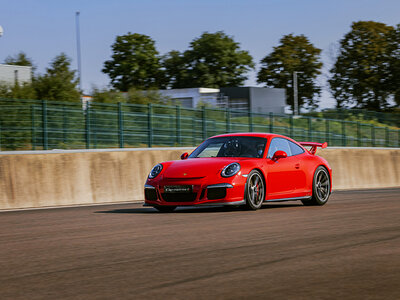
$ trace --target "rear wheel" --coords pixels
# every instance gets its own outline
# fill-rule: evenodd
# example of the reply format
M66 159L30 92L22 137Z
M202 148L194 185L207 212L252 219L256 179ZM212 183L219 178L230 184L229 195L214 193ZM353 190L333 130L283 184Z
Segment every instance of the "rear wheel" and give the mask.
M263 178L260 172L256 170L252 170L249 174L247 180L245 188L245 192L246 208L251 210L255 210L260 209L265 198L265 187Z
M176 208L176 206L154 206L155 210L156 209L160 212L166 213L173 212Z
M330 190L331 184L329 174L326 168L322 166L319 166L315 172L314 174L313 183L313 189L312 198L309 200L302 200L303 204L306 205L319 205L319 206L323 205L328 201L330 194Z

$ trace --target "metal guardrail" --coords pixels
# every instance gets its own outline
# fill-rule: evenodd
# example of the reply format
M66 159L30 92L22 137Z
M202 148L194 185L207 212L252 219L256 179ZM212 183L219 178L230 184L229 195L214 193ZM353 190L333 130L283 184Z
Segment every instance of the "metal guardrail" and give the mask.
M90 149L107 148L170 146L195 146L210 136L230 132L268 132L282 134L298 140L306 140L318 142L327 142L331 146L374 147L400 147L400 130L351 121L304 116L294 117L290 115L272 114L264 114L240 110L207 108L193 109L182 107L150 104L146 105L120 103L116 104L90 103L85 110L80 103L54 102L43 100L0 99L0 150Z

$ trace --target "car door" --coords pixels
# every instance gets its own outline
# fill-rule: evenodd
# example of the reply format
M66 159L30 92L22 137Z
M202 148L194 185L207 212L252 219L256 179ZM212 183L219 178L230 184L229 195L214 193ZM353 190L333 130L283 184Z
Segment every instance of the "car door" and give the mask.
M271 140L268 151L267 158L267 173L266 184L267 188L266 191L267 196L267 200L271 199L286 198L291 197L292 194L295 188L296 176L296 165L297 159L291 156L291 150L287 139L276 137ZM279 150L284 151L288 157L279 159L276 161L272 160L273 154Z
M306 175L307 173L307 167L308 167L304 158L306 154L303 148L298 145L292 141L288 140L289 146L291 150L291 156L295 164L295 171L294 186L293 197L299 197L311 194L307 187Z

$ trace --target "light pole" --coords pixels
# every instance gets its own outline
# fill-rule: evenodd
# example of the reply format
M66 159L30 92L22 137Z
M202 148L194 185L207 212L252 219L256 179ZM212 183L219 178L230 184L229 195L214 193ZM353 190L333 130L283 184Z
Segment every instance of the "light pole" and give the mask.
M77 54L78 70L79 88L82 93L82 89L81 68L81 59L80 34L80 27L79 20L80 12L76 12L76 34L77 50Z
M4 31L1 25L0 26L0 37L3 35Z
M297 74L300 74L304 72L294 71L293 74L293 82L294 100L294 104L293 115L299 115L298 94L298 89Z

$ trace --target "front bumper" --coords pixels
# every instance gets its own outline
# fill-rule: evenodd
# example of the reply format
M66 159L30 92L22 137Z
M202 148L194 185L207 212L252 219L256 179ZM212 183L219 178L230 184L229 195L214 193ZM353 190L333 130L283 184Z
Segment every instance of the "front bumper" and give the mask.
M185 180L181 181L164 179L157 181L148 180L144 188L145 196L145 206L179 206L214 205L240 205L244 204L244 190L246 178L241 176L235 176L235 178L230 178L224 182L217 183L213 182L200 182L197 180ZM191 192L178 192L176 193L167 191L164 187L169 185L178 186L191 186Z

